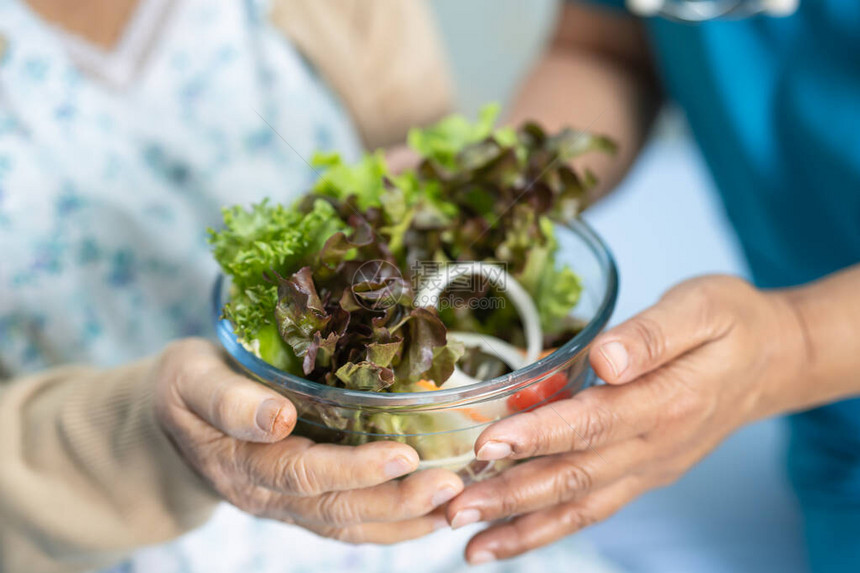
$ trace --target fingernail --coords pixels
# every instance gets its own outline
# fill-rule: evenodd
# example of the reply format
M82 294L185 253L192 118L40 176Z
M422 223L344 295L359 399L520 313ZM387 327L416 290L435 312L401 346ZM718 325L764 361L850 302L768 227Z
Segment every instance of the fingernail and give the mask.
M492 552L486 551L478 551L471 556L469 560L470 564L475 565L485 564L496 560L495 556Z
M406 474L412 471L412 464L405 457L399 457L387 462L384 468L385 475L389 480Z
M279 413L283 406L283 402L274 398L270 398L262 402L257 409L255 417L255 422L259 429L268 434L272 432L276 424Z
M512 453L512 449L510 445L503 442L489 441L480 447L476 455L477 459L481 461L493 461L509 457Z
M616 377L620 375L627 369L629 362L629 356L624 346L618 342L609 342L601 347L600 351L609 363Z
M457 495L457 491L454 487L450 486L446 486L435 492L432 497L431 502L433 507L437 507L451 500Z
M456 513L451 522L451 528L456 529L478 522L480 519L480 512L475 509L465 509Z

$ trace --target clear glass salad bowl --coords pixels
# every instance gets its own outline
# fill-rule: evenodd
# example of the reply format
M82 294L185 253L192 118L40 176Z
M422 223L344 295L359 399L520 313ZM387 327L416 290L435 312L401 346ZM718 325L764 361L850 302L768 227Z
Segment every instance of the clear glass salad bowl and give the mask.
M502 376L455 388L421 392L380 393L344 389L306 380L278 369L257 357L238 342L231 322L222 317L222 307L229 299L229 283L223 275L216 281L213 308L218 339L237 366L246 374L289 398L294 403L299 415L295 433L322 442L355 445L378 440L394 440L407 443L416 449L421 459L420 469L442 467L457 472L468 482L494 475L504 467L505 462L481 462L475 459L474 444L481 432L493 422L571 395L593 383L594 375L588 363L588 351L593 340L607 324L616 302L618 283L617 271L611 254L604 243L586 223L576 220L566 225L556 224L556 236L559 243L556 265L569 265L582 280L582 295L572 314L585 325L577 335L536 362ZM390 433L368 433L349 429L366 426L392 428ZM365 424L370 419L385 423Z

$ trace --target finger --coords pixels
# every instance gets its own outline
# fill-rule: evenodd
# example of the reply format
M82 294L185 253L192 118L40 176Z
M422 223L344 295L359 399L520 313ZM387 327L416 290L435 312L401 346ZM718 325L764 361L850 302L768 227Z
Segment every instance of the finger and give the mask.
M622 384L635 379L662 366L687 352L724 335L731 326L731 318L719 312L714 296L710 295L713 279L688 281L667 292L657 304L596 338L590 353L590 362L598 376L609 384Z
M290 401L265 386L235 372L227 365L222 355L213 344L203 340L185 340L171 350L174 373L172 387L184 406L204 421L224 433L239 440L257 442L275 442L289 435L295 425L296 413Z
M390 173L397 174L409 168L415 167L420 162L420 156L414 150L404 145L387 150L385 157L385 161Z
M337 539L348 543L359 544L369 543L376 544L392 544L422 537L447 526L444 515L440 510L425 516L404 521L387 523L371 523L350 526L342 528L316 525L307 526L308 529L324 537Z
M446 513L453 529L479 521L491 521L516 515L528 513L583 498L593 492L630 475L631 468L637 468L652 455L643 440L633 439L611 446L601 452L580 452L540 458L507 469L500 475L472 485L447 506Z
M305 438L293 436L274 444L242 443L237 451L237 465L252 483L285 494L299 496L317 496L330 491L341 491L371 487L415 471L419 461L417 451L405 444L387 441L374 442L355 447L315 443Z
M426 515L452 499L463 490L463 481L455 474L447 470L434 469L415 473L402 480L389 482L370 488L326 493L315 497L296 497L284 498L285 510L297 520L303 523L313 523L339 527L345 527L362 523L404 521Z
M472 564L486 563L494 560L511 558L530 550L549 544L599 521L606 519L641 493L642 487L636 478L626 478L594 493L584 499L567 503L518 517L508 522L492 526L474 536L466 546L466 560Z
M548 455L572 451L596 451L609 444L641 435L653 428L657 418L655 414L668 397L656 392L653 384L642 383L623 387L597 386L581 392L569 399L547 404L537 409L512 416L495 423L483 431L476 441L475 448L477 459L489 461L506 458L520 459L543 455Z

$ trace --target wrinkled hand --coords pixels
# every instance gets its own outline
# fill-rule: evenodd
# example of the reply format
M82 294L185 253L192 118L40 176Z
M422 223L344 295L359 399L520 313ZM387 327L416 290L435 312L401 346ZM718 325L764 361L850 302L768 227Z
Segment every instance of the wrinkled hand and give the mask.
M204 340L188 339L172 344L163 354L157 374L157 415L160 423L193 468L226 500L248 513L298 525L322 535L350 542L392 543L421 536L447 524L441 510L434 510L462 491L463 483L454 473L439 469L419 472L399 481L389 481L416 470L419 455L409 446L393 442L378 442L356 447L317 444L303 437L289 436L297 419L294 407L286 398L230 370L217 348Z
M472 563L508 558L549 543L607 517L643 492L673 482L741 424L782 411L790 401L782 395L803 375L805 349L802 325L787 298L778 293L764 293L736 278L717 276L690 280L672 289L653 307L595 339L590 359L595 372L609 384L588 389L569 399L500 421L485 430L475 443L479 459L537 458L513 467L497 477L471 486L448 506L447 514L454 528L478 520L491 521L516 515L512 520L495 524L473 537L465 552Z

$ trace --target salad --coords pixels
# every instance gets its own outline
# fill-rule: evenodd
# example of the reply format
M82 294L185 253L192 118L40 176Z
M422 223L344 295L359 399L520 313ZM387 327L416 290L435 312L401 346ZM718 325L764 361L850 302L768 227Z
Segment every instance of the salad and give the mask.
M574 336L584 326L571 315L583 288L574 268L558 264L557 226L579 216L596 181L591 172L574 170L569 160L591 151L613 152L616 146L607 138L569 129L550 135L533 122L516 127L495 127L498 105L485 106L475 123L455 114L428 128L411 130L407 142L419 158L415 167L393 174L380 151L366 155L356 164L348 165L336 154L316 154L311 163L321 174L314 187L290 206L267 201L249 207L235 206L223 210L224 227L209 232L213 254L229 281L228 300L222 309L241 345L256 356L283 371L323 385L377 393L425 392L467 385L513 371L535 361ZM315 414L326 426L342 431L340 440L354 444L374 435L397 436L425 433L429 421L396 416L345 417L320 405ZM567 383L564 375L555 375L536 388L511 396L505 407L521 411L549 397Z

